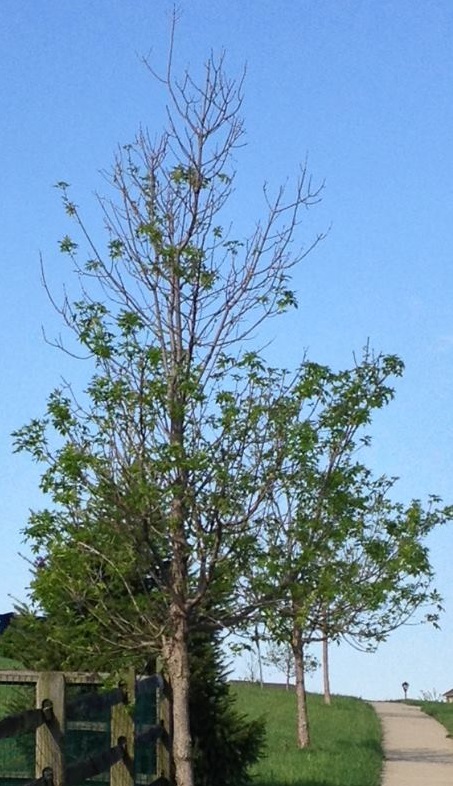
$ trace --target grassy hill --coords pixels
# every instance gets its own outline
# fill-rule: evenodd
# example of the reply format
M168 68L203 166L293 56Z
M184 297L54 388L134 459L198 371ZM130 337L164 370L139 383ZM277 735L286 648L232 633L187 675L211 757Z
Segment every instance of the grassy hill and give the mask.
M425 701L418 701L417 703L425 713L433 717L444 726L449 734L448 736L453 736L453 703Z
M7 701L8 697L10 697L13 691L18 690L13 687L0 685L0 717L3 717L5 714L5 705ZM0 656L0 670L8 670L21 668L21 664L16 660L14 660Z
M9 786L20 781L9 780L8 775L21 773L25 780L32 779L34 772L34 735L30 733L16 737L0 739L0 786ZM7 685L0 685L0 718L19 710L25 706L34 707L34 691L32 686L23 687ZM0 670L21 669L22 665L17 661L8 658L0 657Z
M19 661L8 658L7 658L0 656L0 670L13 669L17 669L22 667Z
M237 696L237 706L246 715L252 717L265 716L267 723L267 744L266 755L253 771L253 786L378 786L381 777L382 757L379 722L371 706L357 698L333 697L332 706L325 706L321 696L309 695L309 710L312 744L309 750L297 750L296 745L296 706L294 693L247 684L235 684L234 689Z

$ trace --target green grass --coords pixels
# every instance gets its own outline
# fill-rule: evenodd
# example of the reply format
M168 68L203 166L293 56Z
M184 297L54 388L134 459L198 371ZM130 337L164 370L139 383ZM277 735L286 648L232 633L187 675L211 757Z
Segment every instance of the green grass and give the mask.
M0 786L4 785L9 786L10 780L4 774L21 773L29 779L33 778L34 768L34 736L32 732L26 734L0 740ZM25 701L30 707L34 706L34 692L31 686L0 685L0 719L21 709ZM20 662L8 658L0 657L0 670L22 669ZM17 709L14 705L18 702Z
M451 736L453 733L453 703L419 701L417 703L425 713L433 717L443 725Z
M7 707L8 701L15 689L14 686L0 685L0 718L5 716L7 713ZM0 656L0 670L8 670L21 668L21 665L18 661L3 657Z
M343 697L333 697L332 706L325 706L321 696L309 695L309 715L312 743L309 750L298 750L296 746L296 700L293 692L244 684L234 686L237 696L238 709L251 717L265 716L267 724L267 746L265 756L252 772L254 786L378 786L381 777L382 757L380 725L375 713L369 705L358 699Z

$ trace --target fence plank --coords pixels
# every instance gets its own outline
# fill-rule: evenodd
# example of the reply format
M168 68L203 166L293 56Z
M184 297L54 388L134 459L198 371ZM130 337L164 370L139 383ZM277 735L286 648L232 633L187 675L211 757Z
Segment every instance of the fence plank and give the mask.
M121 737L126 740L126 755L111 767L110 786L134 786L134 781L133 768L131 764L134 754L134 722L128 709L124 702L112 706L111 713L111 744L115 746ZM134 670L130 670L125 681L124 687L127 695L129 704L133 705L135 701L135 674Z
M65 680L63 672L40 672L36 689L36 706L41 707L44 700L48 699L52 702L54 718L49 723L41 725L36 732L36 777L39 778L47 767L52 769L55 783L59 786L64 783L63 775L64 767L62 745L65 721L65 709L64 705L65 697Z
M71 685L101 684L110 676L108 673L98 672L89 673L85 672L65 672L65 678L66 684Z
M21 685L33 683L37 683L39 679L41 672L29 670L13 670L0 670L0 684L12 684ZM95 672L91 673L81 672L65 672L65 678L66 684L73 685L96 684L102 684L109 675L106 673L99 673Z
M37 683L40 673L36 671L24 670L0 670L0 684L13 684L20 685L24 684Z
M72 721L66 720L66 732L71 731L79 731L102 732L108 732L109 728L109 723L104 721Z

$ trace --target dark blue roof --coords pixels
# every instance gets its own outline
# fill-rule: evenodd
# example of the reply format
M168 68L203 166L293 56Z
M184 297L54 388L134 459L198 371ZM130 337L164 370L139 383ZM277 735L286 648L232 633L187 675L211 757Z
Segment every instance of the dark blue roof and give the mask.
M10 613L0 614L0 635L2 634L9 625L11 621L14 616L14 612L8 612Z

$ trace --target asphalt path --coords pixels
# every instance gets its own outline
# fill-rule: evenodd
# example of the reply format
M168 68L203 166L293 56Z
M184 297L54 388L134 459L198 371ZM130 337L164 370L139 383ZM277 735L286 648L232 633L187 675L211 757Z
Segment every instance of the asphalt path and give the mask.
M446 729L437 721L423 713L419 707L395 702L371 702L381 721L383 732L383 745L385 757L382 786L453 786L453 740L448 737Z

